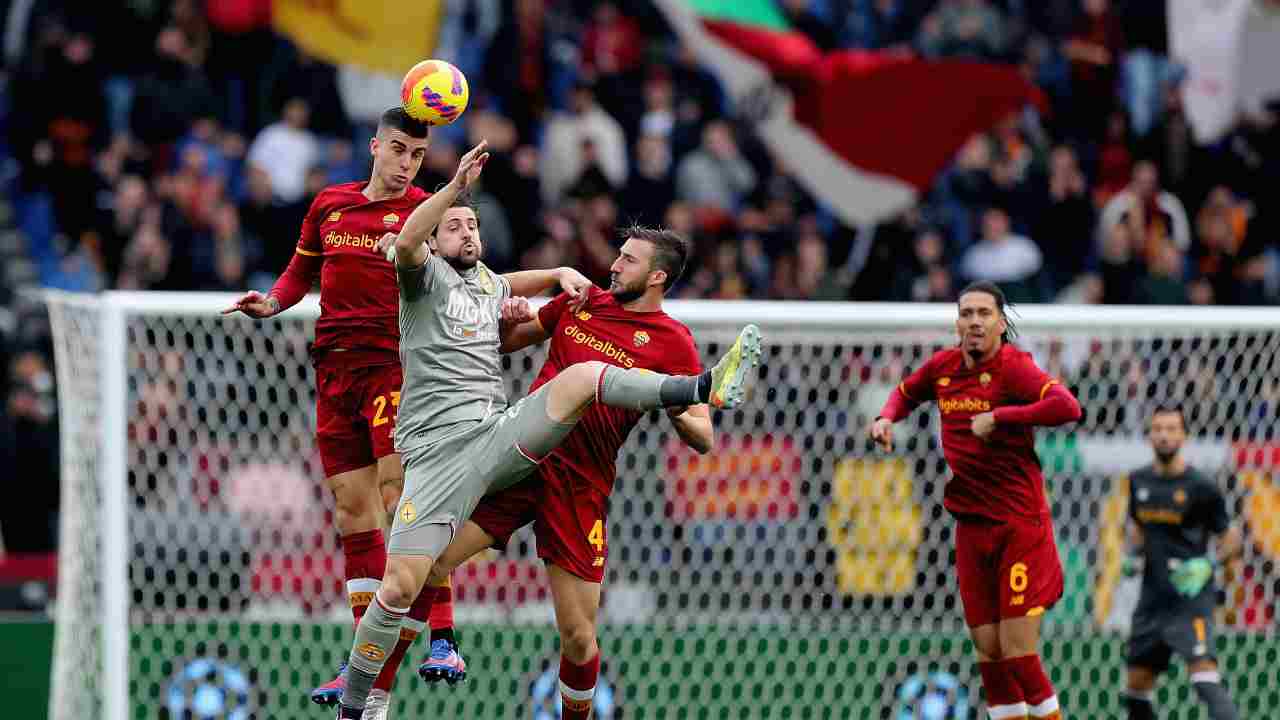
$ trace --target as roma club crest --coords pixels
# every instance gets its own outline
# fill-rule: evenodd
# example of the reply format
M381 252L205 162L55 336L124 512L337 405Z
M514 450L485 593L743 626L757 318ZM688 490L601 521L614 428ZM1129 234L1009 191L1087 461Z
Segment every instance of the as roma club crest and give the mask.
M984 386L984 387L990 384L992 378L989 373L983 372L979 377L980 384Z
M650 337L646 331L636 331L633 337L634 344L638 347L642 347L650 341Z
M398 223L400 219L396 213L388 213L381 219L386 227L391 227Z

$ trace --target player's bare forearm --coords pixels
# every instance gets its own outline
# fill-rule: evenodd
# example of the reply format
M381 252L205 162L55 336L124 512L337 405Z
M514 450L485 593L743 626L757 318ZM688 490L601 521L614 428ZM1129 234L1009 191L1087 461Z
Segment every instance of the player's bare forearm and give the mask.
M444 214L452 205L464 188L464 183L456 177L425 201L417 206L406 220L395 242L397 262L402 265L413 266L422 265L430 251L427 241L442 219Z
M1050 386L1041 400L1027 405L998 407L994 412L996 423L1003 425L1007 424L1030 425L1046 427L1056 426L1080 420L1083 413L1079 403L1069 390L1058 383Z
M707 406L703 404L688 407L683 413L671 416L672 423L678 435L684 443L701 454L706 454L712 449L714 442L714 429Z
M508 273L503 276L510 283L512 296L534 296L539 295L555 287L560 287L566 277L577 276L577 272L571 268L565 267L550 269L527 270Z
M1130 554L1141 554L1144 548L1144 537L1141 529L1136 523L1129 521L1126 526L1126 540Z
M549 334L542 326L536 316L533 320L521 323L500 323L500 340L499 353L506 353L515 352L530 346L541 343L548 339Z

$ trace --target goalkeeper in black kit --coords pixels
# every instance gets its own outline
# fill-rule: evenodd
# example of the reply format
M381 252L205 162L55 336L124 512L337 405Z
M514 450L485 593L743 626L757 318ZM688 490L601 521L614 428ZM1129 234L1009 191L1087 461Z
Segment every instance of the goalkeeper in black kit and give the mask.
M1150 421L1149 438L1155 457L1153 463L1129 475L1129 536L1134 555L1126 560L1126 572L1142 572L1142 585L1126 655L1128 670L1124 698L1129 720L1153 720L1156 716L1153 699L1156 678L1168 669L1175 653L1186 663L1190 680L1213 720L1236 720L1240 717L1221 679L1213 650L1212 616L1216 603L1216 590L1213 580L1215 561L1209 554L1210 539L1220 535L1216 562L1221 565L1239 556L1243 548L1238 530L1231 528L1223 494L1210 480L1186 463L1181 452L1186 436L1185 418L1179 408L1168 406L1156 409Z

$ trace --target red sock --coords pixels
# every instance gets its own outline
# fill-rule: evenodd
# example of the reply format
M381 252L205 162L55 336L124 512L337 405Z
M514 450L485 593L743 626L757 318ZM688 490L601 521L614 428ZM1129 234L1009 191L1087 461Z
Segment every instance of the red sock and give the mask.
M986 696L989 717L993 720L1024 720L1027 716L1027 708L1021 687L1001 661L979 662L979 667Z
M426 620L431 610L434 587L424 587L415 600L401 624L400 636L393 650L375 681L373 688L390 692L398 671L411 645L426 628Z
M344 558L347 592L355 623L357 625L380 586L382 577L385 573L386 555L383 533L379 528L371 531L350 534L342 537L341 542Z
M1028 716L1033 720L1062 720L1059 705L1055 691L1041 664L1038 654L1033 654L1001 661L1008 673L1018 682L1028 706Z
M600 656L598 652L592 659L581 665L574 664L562 655L559 682L563 706L562 720L587 720L590 714L594 692L600 668Z
M434 598L431 604L428 619L430 630L435 631L454 628L454 620L451 581L446 580L445 584L437 587L427 588L434 591Z

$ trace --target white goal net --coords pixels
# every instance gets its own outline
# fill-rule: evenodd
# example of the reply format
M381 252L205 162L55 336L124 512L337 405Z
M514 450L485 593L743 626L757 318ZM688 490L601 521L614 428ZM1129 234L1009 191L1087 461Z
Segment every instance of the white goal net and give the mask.
M953 306L915 305L682 302L668 310L691 326L707 361L748 321L761 324L767 344L759 384L744 409L716 414L717 452L703 457L682 448L659 413L641 424L624 449L609 519L610 553L601 628L604 669L597 718L971 718L983 707L951 569L953 524L940 505L946 477L935 412L918 412L900 426L895 454L872 452L864 431L899 378L953 338ZM314 382L307 352L317 308L314 298L270 322L218 315L231 299L222 295L109 293L95 298L50 294L57 355L64 483L52 718L295 718L327 716L305 698L309 688L328 679L349 648L350 626L332 512L314 444ZM1247 539L1243 562L1220 570L1219 656L1243 717L1264 717L1280 704L1280 650L1274 619L1280 577L1280 310L1042 307L1021 310L1022 344L1081 398L1086 418L1076 426L1038 434L1067 579L1067 594L1049 616L1043 652L1069 718L1120 717L1124 633L1137 589L1119 578L1126 472L1150 461L1143 430L1155 403L1181 402L1190 424L1189 459L1222 486ZM407 663L395 692L395 717L555 718L557 650L545 580L529 534L521 533L506 554L489 553L454 575L459 631L470 677L456 688L422 686ZM506 365L511 397L525 393L544 357L538 348L510 358ZM1164 686L1157 704L1183 718L1204 717L1182 681Z

